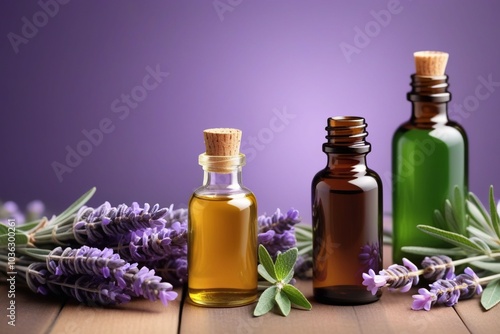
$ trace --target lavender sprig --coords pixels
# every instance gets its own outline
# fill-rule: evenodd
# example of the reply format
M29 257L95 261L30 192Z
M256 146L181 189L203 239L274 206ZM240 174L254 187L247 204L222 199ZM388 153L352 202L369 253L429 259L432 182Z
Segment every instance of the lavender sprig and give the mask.
M463 273L451 279L440 279L429 285L431 289L430 290L423 288L418 290L419 294L413 295L414 300L412 306L412 310L424 310L429 311L432 305L437 304L442 304L446 306L452 306L458 303L458 299L469 299L475 294L481 294L482 290L481 284L481 280L471 268L467 267Z
M69 276L70 277L52 275L43 262L34 262L28 266L24 273L26 282L31 290L37 293L47 295L51 292L57 295L64 295L72 297L83 303L90 305L111 305L124 303L130 301L131 297L127 293L113 282L100 277L94 277L89 275Z
M113 207L107 202L106 202L95 209L83 207L78 211L73 228L74 232L75 238L80 244L85 244L95 246L100 246L104 244L116 244L120 237L130 232L146 228L164 227L166 222L163 218L168 212L167 208L160 208L158 204L154 205L150 211L150 206L146 203L141 209L136 201L130 207L124 204L122 204L117 207Z
M59 247L50 252L38 249L20 249L21 252L46 261L44 268L47 272L39 270L31 276L27 275L26 279L33 291L44 293L50 285L49 283L60 285L65 293L78 298L82 293L69 290L65 290L64 286L84 286L93 291L103 284L105 290L111 293L119 288L130 297L143 297L152 301L160 300L165 305L176 298L177 294L170 283L162 281L161 277L155 275L155 271L146 267L139 268L137 263L130 264L123 260L110 249L99 250L99 249L83 246L78 249L67 248L63 250ZM87 283L80 281L79 277L94 278Z
M97 275L107 278L111 277L111 273L121 268L126 264L125 260L121 259L119 255L114 253L112 249L105 248L102 250L85 246L77 249L68 248L63 250L60 246L54 249L46 256L47 269L54 275L63 275L68 276L80 274Z

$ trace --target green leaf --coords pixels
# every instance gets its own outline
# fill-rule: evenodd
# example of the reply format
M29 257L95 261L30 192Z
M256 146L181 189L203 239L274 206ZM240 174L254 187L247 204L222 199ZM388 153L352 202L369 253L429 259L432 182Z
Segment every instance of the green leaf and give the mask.
M470 264L478 268L486 270L493 272L500 273L500 263L498 262L477 261L474 261L470 263Z
M278 291L277 286L273 286L268 288L263 292L259 298L258 302L254 311L254 316L258 317L259 316L263 315L270 311L273 307L275 303L275 297Z
M0 223L0 234L7 234L8 232L8 226L2 223Z
M494 190L492 184L490 187L489 198L491 222L492 222L493 228L498 237L500 238L500 219L498 214L494 197Z
M282 291L283 291L288 297L291 302L292 303L299 308L301 308L307 310L311 310L312 306L305 296L295 287L293 285L287 284L283 287Z
M78 199L59 215L57 216L56 221L59 222L64 220L79 210L94 194L96 190L96 187L93 187Z
M498 249L500 245L496 236L492 236L484 232L478 228L474 226L468 226L467 229L470 235L479 238L490 246L494 248Z
M453 212L453 209L450 201L446 199L445 204L445 220L447 224L448 228L448 230L453 232L460 233L460 229Z
M478 209L481 215L493 232L493 227L491 221L491 219L487 211L481 202L474 193L470 192L468 198L468 199L473 206Z
M293 272L294 267L298 254L298 249L294 247L281 254L278 254L275 264L276 277L278 281L283 281L289 276L290 272Z
M464 235L465 235L466 224L465 213L465 207L464 200L461 189L457 186L454 187L454 191L453 204L454 214L458 227L458 232Z
M439 210L435 210L434 213L434 220L436 224L436 227L443 229L445 229L448 227L444 218L442 214Z
M270 275L262 264L259 264L258 267L258 273L266 280L271 283L276 283L276 279L275 279Z
M472 251L483 253L483 249L470 240L466 237L457 233L451 232L436 228L432 226L424 225L419 225L416 227L424 232L434 236L440 239L448 242L452 244L463 248Z
M17 230L24 231L30 231L30 230L35 228L39 226L42 220L40 219L38 220L27 223L24 224L19 226L20 227L16 227Z
M482 293L481 299L481 303L483 307L487 310L489 310L499 303L500 301L500 279L496 279L496 280L491 281L486 287Z
M16 247L18 246L22 246L27 245L29 240L28 235L22 232L16 231L14 235L15 239L15 243ZM9 240L9 235L8 233L6 234L0 235L0 247L7 247L10 241Z
M467 207L467 211L469 215L470 219L469 225L473 225L478 228L484 231L492 231L490 224L485 217L481 211L472 201L468 200L466 201Z
M466 252L460 248L435 248L429 247L409 246L405 246L400 249L404 252L420 255L433 256L437 254L460 257L461 256L467 256Z
M270 255L269 254L266 248L261 244L260 243L258 252L259 254L259 261L270 276L275 280L277 279L275 268L275 266Z
M283 291L279 290L278 291L275 297L275 300L278 305L281 312L285 317L290 313L291 307L291 303L289 299L286 294Z

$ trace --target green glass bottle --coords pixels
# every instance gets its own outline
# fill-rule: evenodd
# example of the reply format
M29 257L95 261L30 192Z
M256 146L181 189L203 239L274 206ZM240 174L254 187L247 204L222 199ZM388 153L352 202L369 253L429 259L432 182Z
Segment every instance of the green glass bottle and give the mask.
M448 77L444 72L448 56L445 52L415 52L417 71L411 78L411 90L406 97L412 104L412 114L410 120L401 125L394 134L392 144L392 157L393 217L393 261L399 264L404 256L419 266L423 257L401 252L401 246L419 246L441 248L451 247L447 243L418 230L417 225L423 224L435 226L434 215L435 210L442 210L446 199L451 197L454 187L458 186L462 191L467 192L468 176L468 145L466 133L460 125L448 119L448 103L451 99L451 95L448 91Z

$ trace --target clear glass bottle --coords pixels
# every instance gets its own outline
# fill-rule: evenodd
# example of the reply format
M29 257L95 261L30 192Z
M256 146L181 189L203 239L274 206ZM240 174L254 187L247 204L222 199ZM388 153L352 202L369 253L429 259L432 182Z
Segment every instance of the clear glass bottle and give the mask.
M195 191L190 200L188 210L188 292L190 299L194 304L210 307L230 307L244 305L254 302L257 297L257 283L258 279L257 268L257 202L253 193L242 185L241 178L242 167L245 163L245 155L238 153L227 155L209 155L207 142L207 152L200 155L199 162L204 171L203 185ZM239 141L238 148L235 152L239 152Z
M313 260L313 287L315 299L321 303L347 305L362 304L378 300L381 293L373 296L362 284L362 273L372 269L377 272L382 269L382 184L379 176L366 166L366 156L372 147L364 140L367 135L365 119L358 117L334 117L328 119L327 134L327 142L323 144L323 151L328 155L327 166L316 174L312 182Z
M397 129L393 137L392 146L393 228L393 261L400 264L403 256L418 265L424 257L400 251L402 246L420 246L440 248L446 248L450 245L419 230L416 226L420 224L435 226L434 215L435 210L443 210L445 201L453 194L454 187L458 186L462 191L467 192L468 174L468 143L466 133L460 125L449 120L447 106L452 97L448 90L448 75L421 75L413 74L411 78L411 91L406 95L412 106L411 118Z

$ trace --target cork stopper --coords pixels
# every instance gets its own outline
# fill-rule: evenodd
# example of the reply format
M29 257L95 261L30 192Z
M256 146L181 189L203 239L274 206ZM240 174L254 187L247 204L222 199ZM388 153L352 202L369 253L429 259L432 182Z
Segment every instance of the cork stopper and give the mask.
M449 56L449 54L445 52L435 51L420 51L414 53L414 56L416 68L416 75L421 76L443 76L445 73L447 63Z
M239 155L240 146L241 138L242 133L241 130L229 128L215 128L204 130L204 138L206 149L206 155L215 156L235 156Z

